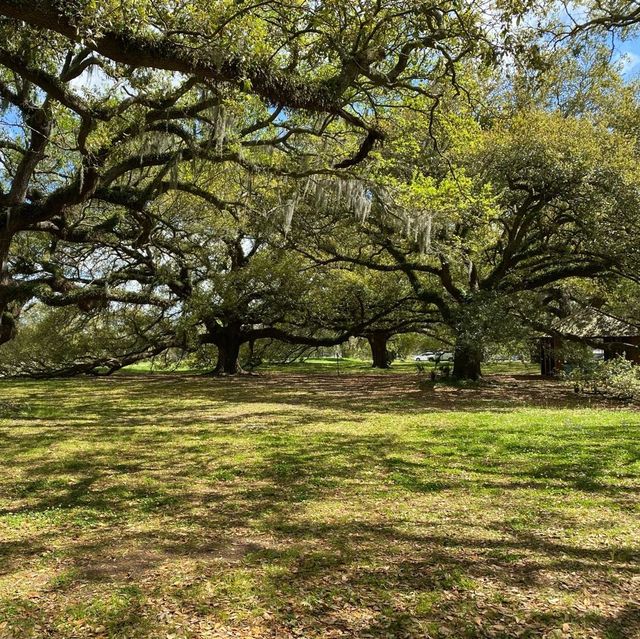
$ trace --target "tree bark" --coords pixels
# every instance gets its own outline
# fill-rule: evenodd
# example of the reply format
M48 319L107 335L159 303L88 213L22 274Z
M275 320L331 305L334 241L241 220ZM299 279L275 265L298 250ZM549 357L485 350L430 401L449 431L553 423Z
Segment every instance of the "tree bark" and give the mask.
M454 355L453 378L457 380L478 380L481 375L482 348L477 344L461 340L457 340Z
M389 334L384 331L374 331L366 335L366 337L371 349L373 363L372 364L373 367L383 369L389 368L390 364L390 360L389 353L387 349L387 345L389 338Z
M8 264L11 244L13 235L8 226L10 218L9 208L3 210L4 220L5 218L4 227L0 229L0 344L3 344L13 339L16 333L16 321L22 306L18 305L11 294L11 278Z
M224 327L219 327L216 329L215 336L211 341L217 348L218 354L216 366L212 372L213 375L235 375L243 371L239 363L239 356L240 348L243 342L240 324L233 323Z
M0 307L0 344L3 344L14 339L16 332L16 322L13 314L9 312L6 307Z
M218 356L216 366L213 372L216 375L237 375L241 370L239 364L240 341L233 339L224 339L217 343Z

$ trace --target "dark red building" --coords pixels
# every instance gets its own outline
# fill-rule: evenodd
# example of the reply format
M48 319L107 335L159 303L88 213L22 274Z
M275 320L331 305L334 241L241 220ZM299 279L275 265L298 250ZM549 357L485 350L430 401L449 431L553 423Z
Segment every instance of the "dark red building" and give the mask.
M603 350L605 361L619 355L640 365L640 327L592 307L582 309L566 318L556 320L550 328L549 335L540 337L538 348L542 375L553 375L562 371L565 364L564 345L569 342L584 343L591 347Z

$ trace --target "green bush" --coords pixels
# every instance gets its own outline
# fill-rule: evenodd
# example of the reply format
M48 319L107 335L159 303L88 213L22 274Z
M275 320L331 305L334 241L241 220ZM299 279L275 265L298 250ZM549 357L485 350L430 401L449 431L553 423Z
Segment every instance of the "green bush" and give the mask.
M567 377L574 385L576 392L596 394L627 401L634 400L640 400L640 367L618 355L614 359L602 362L592 362L587 366L575 367Z
M148 356L155 329L161 339L160 322L154 321L155 315L136 308L124 309L116 305L88 314L73 306L52 308L37 303L21 315L19 332L14 339L0 346L0 377L21 376L67 376L84 373L93 374L106 372L119 368L119 361L126 357L143 359Z

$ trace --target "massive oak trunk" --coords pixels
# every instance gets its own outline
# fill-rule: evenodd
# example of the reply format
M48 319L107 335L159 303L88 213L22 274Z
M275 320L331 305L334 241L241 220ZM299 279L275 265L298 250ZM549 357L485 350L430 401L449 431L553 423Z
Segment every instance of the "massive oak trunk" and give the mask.
M366 337L371 349L373 363L371 364L375 368L379 368L384 369L389 367L390 363L389 353L387 349L387 345L389 338L389 333L382 331L374 331L366 335Z
M216 344L218 352L218 356L216 366L214 370L214 374L221 374L234 375L241 371L238 360L241 345L239 340L227 339Z
M239 352L243 341L239 324L216 329L215 338L213 342L217 348L218 352L217 362L213 374L219 375L223 374L230 375L235 375L242 371L239 362Z
M0 304L0 345L12 340L15 336L16 332L16 321L15 314L10 311L9 305Z
M0 231L0 344L6 343L15 337L16 329L16 305L12 300L9 292L11 288L11 278L9 274L8 262L11 243L12 235L6 228ZM9 214L8 209L3 212L7 220L9 219Z
M482 349L479 344L468 341L459 339L456 343L454 357L453 378L459 380L478 380L481 375Z

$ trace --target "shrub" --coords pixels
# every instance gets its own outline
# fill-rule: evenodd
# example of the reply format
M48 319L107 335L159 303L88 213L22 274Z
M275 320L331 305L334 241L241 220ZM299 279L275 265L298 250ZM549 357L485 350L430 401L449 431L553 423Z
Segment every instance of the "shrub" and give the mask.
M37 303L23 313L20 319L20 328L16 338L0 346L0 377L21 376L45 377L52 376L67 376L84 373L95 374L117 369L124 358L133 359L129 363L148 357L151 352L152 340L161 323L151 314L145 315L145 311L138 309L125 309L115 306L86 314L76 307L51 308ZM147 325L155 328L147 330Z
M599 394L604 396L627 401L634 400L640 400L640 366L636 366L632 362L618 356L611 360L602 362L592 362L587 366L583 366L573 369L567 377L574 385L576 392Z

